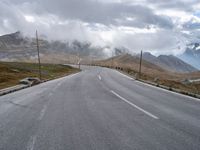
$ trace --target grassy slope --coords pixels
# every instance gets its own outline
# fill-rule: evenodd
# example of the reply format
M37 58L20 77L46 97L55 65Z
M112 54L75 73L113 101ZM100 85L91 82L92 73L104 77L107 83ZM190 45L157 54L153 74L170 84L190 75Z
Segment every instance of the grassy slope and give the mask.
M33 63L27 63L9 62L0 62L0 89L15 85L19 83L19 79L20 80L27 77L38 77L38 65ZM67 75L73 73L77 72L80 70L70 67L71 66L67 66L52 64L42 64L42 78L43 80L48 79L52 79L61 76Z

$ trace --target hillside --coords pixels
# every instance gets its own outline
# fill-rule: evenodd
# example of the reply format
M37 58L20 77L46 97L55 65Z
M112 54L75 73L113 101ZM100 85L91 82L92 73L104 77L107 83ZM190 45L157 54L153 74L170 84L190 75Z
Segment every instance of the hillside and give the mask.
M153 79L156 78L163 79L178 80L191 79L195 79L200 77L200 73L199 71L188 73L190 72L184 73L170 71L152 63L148 61L144 60L142 62L142 73L147 75ZM122 54L124 55L115 56L115 57L100 61L96 61L95 64L103 66L107 66L109 67L113 66L114 67L118 67L127 68L127 70L132 70L133 75L137 73L138 73L139 67L139 57L134 55L135 56L133 56L129 54ZM156 56L152 57L153 58ZM151 56L153 56L152 54Z
M122 64L128 64L126 65L132 64L130 65L135 65L136 68L140 67L139 66L140 60L137 56L133 56L129 54L125 54L123 55L117 56L113 58L114 62ZM143 60L142 65L144 69L153 69L161 71L165 71L160 67L159 66L152 64L154 63L150 63L145 60ZM108 59L109 62L111 59Z
M76 40L71 42L57 41L51 41L44 39L39 39L39 43L41 56L43 60L43 62L49 63L49 60L52 60L52 63L56 62L57 63L69 62L72 58L74 60L74 57L78 57L79 56L83 58L90 57L94 57L105 58L104 47L95 47L90 44L92 43L86 42L80 42ZM34 62L37 58L36 39L34 38L27 37L23 36L23 34L19 32L14 33L1 36L0 37L0 61L23 61ZM68 58L70 57L64 57L68 55L73 57L69 59ZM55 58L57 54L58 58ZM55 59L50 59L54 57Z
M169 71L176 72L185 73L189 72L193 72L198 71L197 69L183 61L177 57L176 57L172 55L161 55L157 57L151 54L151 53L145 52L147 53L143 53L143 59L149 62L159 66L162 68L163 68Z
M123 68L130 69L133 71L133 75L134 74L138 73L139 68L140 60L137 56L133 56L129 54L122 54L124 55L115 56L115 57L100 61L96 61L95 63L102 66L108 66L119 67ZM171 78L175 76L171 76L172 73L167 70L164 69L159 66L149 62L145 60L143 60L142 63L142 73L147 74L153 77L154 78L158 76L165 78L166 75L171 77Z
M11 48L16 46L16 47L20 45L25 44L27 41L24 39L23 38L20 33L21 32L17 32L15 33L9 34L1 36L0 37L0 49L2 50L11 49Z

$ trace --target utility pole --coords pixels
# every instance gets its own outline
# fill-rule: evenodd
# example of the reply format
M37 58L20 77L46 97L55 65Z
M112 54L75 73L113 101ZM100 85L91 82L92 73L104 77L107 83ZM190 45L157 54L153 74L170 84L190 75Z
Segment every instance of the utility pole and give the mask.
M113 60L113 52L112 50L112 54L111 63L111 68L115 67L112 65L114 65Z
M80 61L81 63L80 55L78 52L78 66L80 70L80 64L81 66Z
M141 77L141 73L142 61L142 52L141 50L140 60L139 73L139 79Z
M39 42L37 30L36 31L36 40L37 46L38 58L38 62L39 76L40 81L41 79L41 68L40 55L39 46Z

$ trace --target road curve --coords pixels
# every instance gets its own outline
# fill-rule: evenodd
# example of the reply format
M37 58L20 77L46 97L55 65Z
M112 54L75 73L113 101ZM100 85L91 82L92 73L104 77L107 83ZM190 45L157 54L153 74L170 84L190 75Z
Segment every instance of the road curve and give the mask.
M0 150L190 150L200 150L200 100L174 93L144 84L127 77L116 71L105 68L95 67L86 67L82 72L62 78L51 81L26 89L0 97Z

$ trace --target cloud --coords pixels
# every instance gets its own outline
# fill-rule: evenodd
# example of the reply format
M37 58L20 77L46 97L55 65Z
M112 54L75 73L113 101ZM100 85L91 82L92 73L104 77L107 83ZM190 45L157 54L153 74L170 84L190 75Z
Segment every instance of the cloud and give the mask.
M199 18L199 13L196 9L200 8L198 0L116 0L58 0L60 1L52 0L37 0L33 1L29 0L4 0L0 2L0 34L3 34L19 30L29 35L34 35L36 29L38 29L41 34L45 34L51 39L56 39L69 41L75 39L82 41L89 41L96 45L123 46L127 47L133 51L137 51L141 49L150 50L156 53L178 53L181 46L184 50L184 45L194 40L198 40L198 35L200 27Z
M156 25L160 27L166 28L170 28L174 26L173 25L171 19L164 15L160 16L156 15L150 8L145 7L142 5L130 5L126 3L104 3L99 1L89 0L60 0L59 2L54 0L49 0L37 1L37 0L33 2L26 2L22 3L21 8L27 11L34 10L33 13L37 13L39 15L43 15L48 13L56 15L62 18L62 19L71 20L80 20L84 22L93 23L99 23L107 25L125 25L127 24L126 17L130 17L134 18L134 21L129 21L129 24L133 26L136 25L141 24L140 27L144 27L148 25Z

